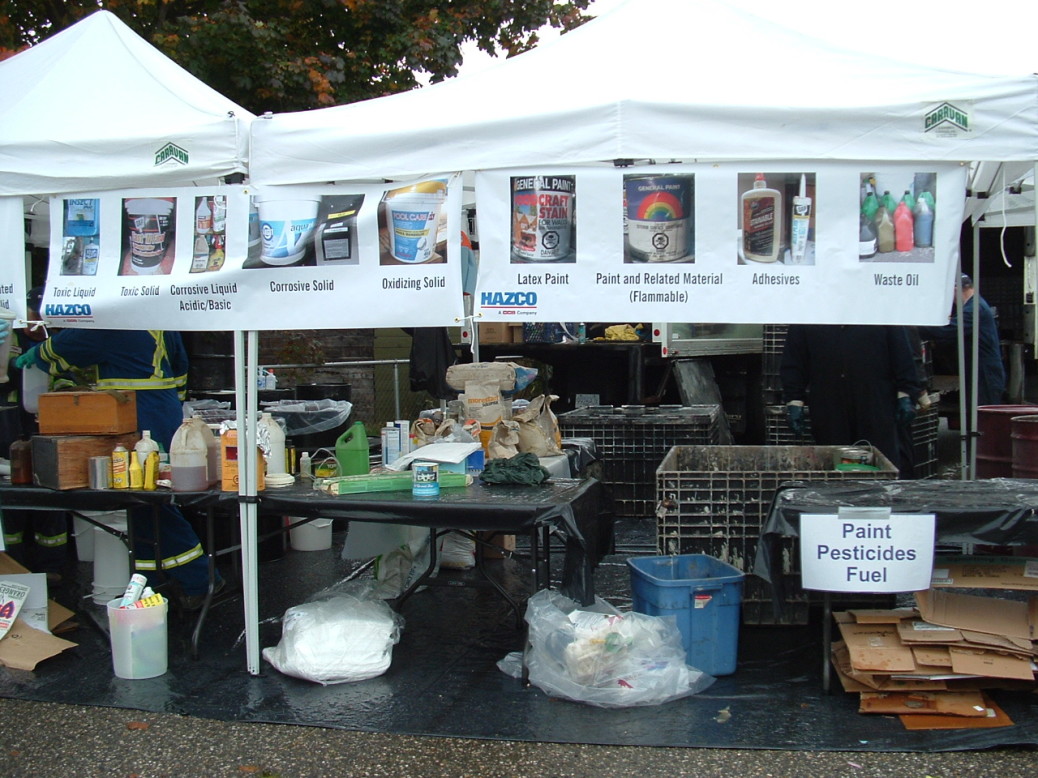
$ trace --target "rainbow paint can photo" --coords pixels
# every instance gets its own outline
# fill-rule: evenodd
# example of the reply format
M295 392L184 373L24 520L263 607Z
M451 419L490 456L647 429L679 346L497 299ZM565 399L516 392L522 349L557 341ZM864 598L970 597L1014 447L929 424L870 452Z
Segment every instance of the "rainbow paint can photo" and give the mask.
M413 461L412 466L412 494L416 497L434 497L439 495L440 489L438 474L439 464L434 462L425 462Z
M511 261L520 263L533 262L575 262L575 177L540 175L516 177L511 178L511 190L512 214Z
M694 262L694 176L647 176L637 175L624 177L624 230L626 262Z

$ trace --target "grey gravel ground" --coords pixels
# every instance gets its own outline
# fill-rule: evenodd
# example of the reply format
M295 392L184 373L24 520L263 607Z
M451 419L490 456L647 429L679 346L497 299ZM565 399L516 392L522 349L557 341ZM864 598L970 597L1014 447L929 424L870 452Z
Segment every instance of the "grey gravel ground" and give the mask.
M0 776L44 778L132 778L249 776L294 778L308 776L605 776L611 775L761 777L810 776L868 778L1033 778L1038 772L1038 754L1028 749L1003 749L980 752L915 753L867 753L620 747L397 736L308 727L227 722L127 710L0 699Z

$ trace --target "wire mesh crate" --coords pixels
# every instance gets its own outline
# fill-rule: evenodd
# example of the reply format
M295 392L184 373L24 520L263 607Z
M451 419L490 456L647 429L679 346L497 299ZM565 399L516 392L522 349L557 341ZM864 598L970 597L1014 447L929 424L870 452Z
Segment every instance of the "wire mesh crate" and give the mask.
M829 446L676 446L667 454L657 471L657 550L659 554L708 554L749 573L754 563L757 543L775 493L781 483L795 480L824 481L847 479L897 479L897 470L887 458L875 451L874 470L836 470L835 461L843 447ZM784 543L782 573L789 597L784 606L789 623L807 623L808 598L800 586L799 560L793 538ZM747 623L776 623L768 582L748 574L743 599L743 621Z
M664 405L656 407L630 406L623 407L593 406L559 414L558 419L562 437L584 437L593 439L603 466L602 480L612 494L614 515L623 517L646 518L654 516L656 504L656 470L673 446L717 444L720 439L722 412L720 404L686 406Z

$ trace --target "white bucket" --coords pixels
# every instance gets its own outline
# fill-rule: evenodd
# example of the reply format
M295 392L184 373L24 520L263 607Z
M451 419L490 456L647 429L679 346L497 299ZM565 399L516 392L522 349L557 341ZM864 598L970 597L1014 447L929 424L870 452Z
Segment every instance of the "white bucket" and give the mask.
M92 597L95 604L104 605L110 600L123 594L130 578L130 569L128 549L121 538L95 526L94 531L94 576ZM95 514L96 520L119 532L125 533L127 529L125 510Z
M431 259L435 250L440 211L444 201L444 196L436 193L415 193L407 192L386 199L386 213L390 242L390 250L394 259L409 264L423 263Z
M293 550L302 551L313 551L330 549L332 540L332 519L316 519L307 523L290 529L290 545ZM303 517L289 517L290 521L296 521Z
M302 260L312 240L316 224L319 201L315 199L298 199L294 200L257 198L262 248L261 258L263 262L269 265L290 265Z
M74 533L77 557L80 562L92 562L94 559L94 526L79 516L73 516L74 528Z

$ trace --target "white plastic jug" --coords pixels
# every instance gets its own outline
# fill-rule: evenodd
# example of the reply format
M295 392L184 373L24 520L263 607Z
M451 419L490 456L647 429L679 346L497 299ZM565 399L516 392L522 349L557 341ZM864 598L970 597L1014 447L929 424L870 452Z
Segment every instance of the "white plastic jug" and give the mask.
M207 424L199 417L195 416L185 420L175 433L171 442L170 460L173 491L204 491L210 486L209 459L209 440L213 442L214 446L219 446Z
M39 395L48 391L50 382L48 373L32 364L22 369L22 403L24 408L28 413L35 414L39 412Z
M260 446L264 451L267 464L266 474L281 474L287 472L286 467L285 444L286 438L285 433L278 421L268 412L264 412L261 416L257 433Z

